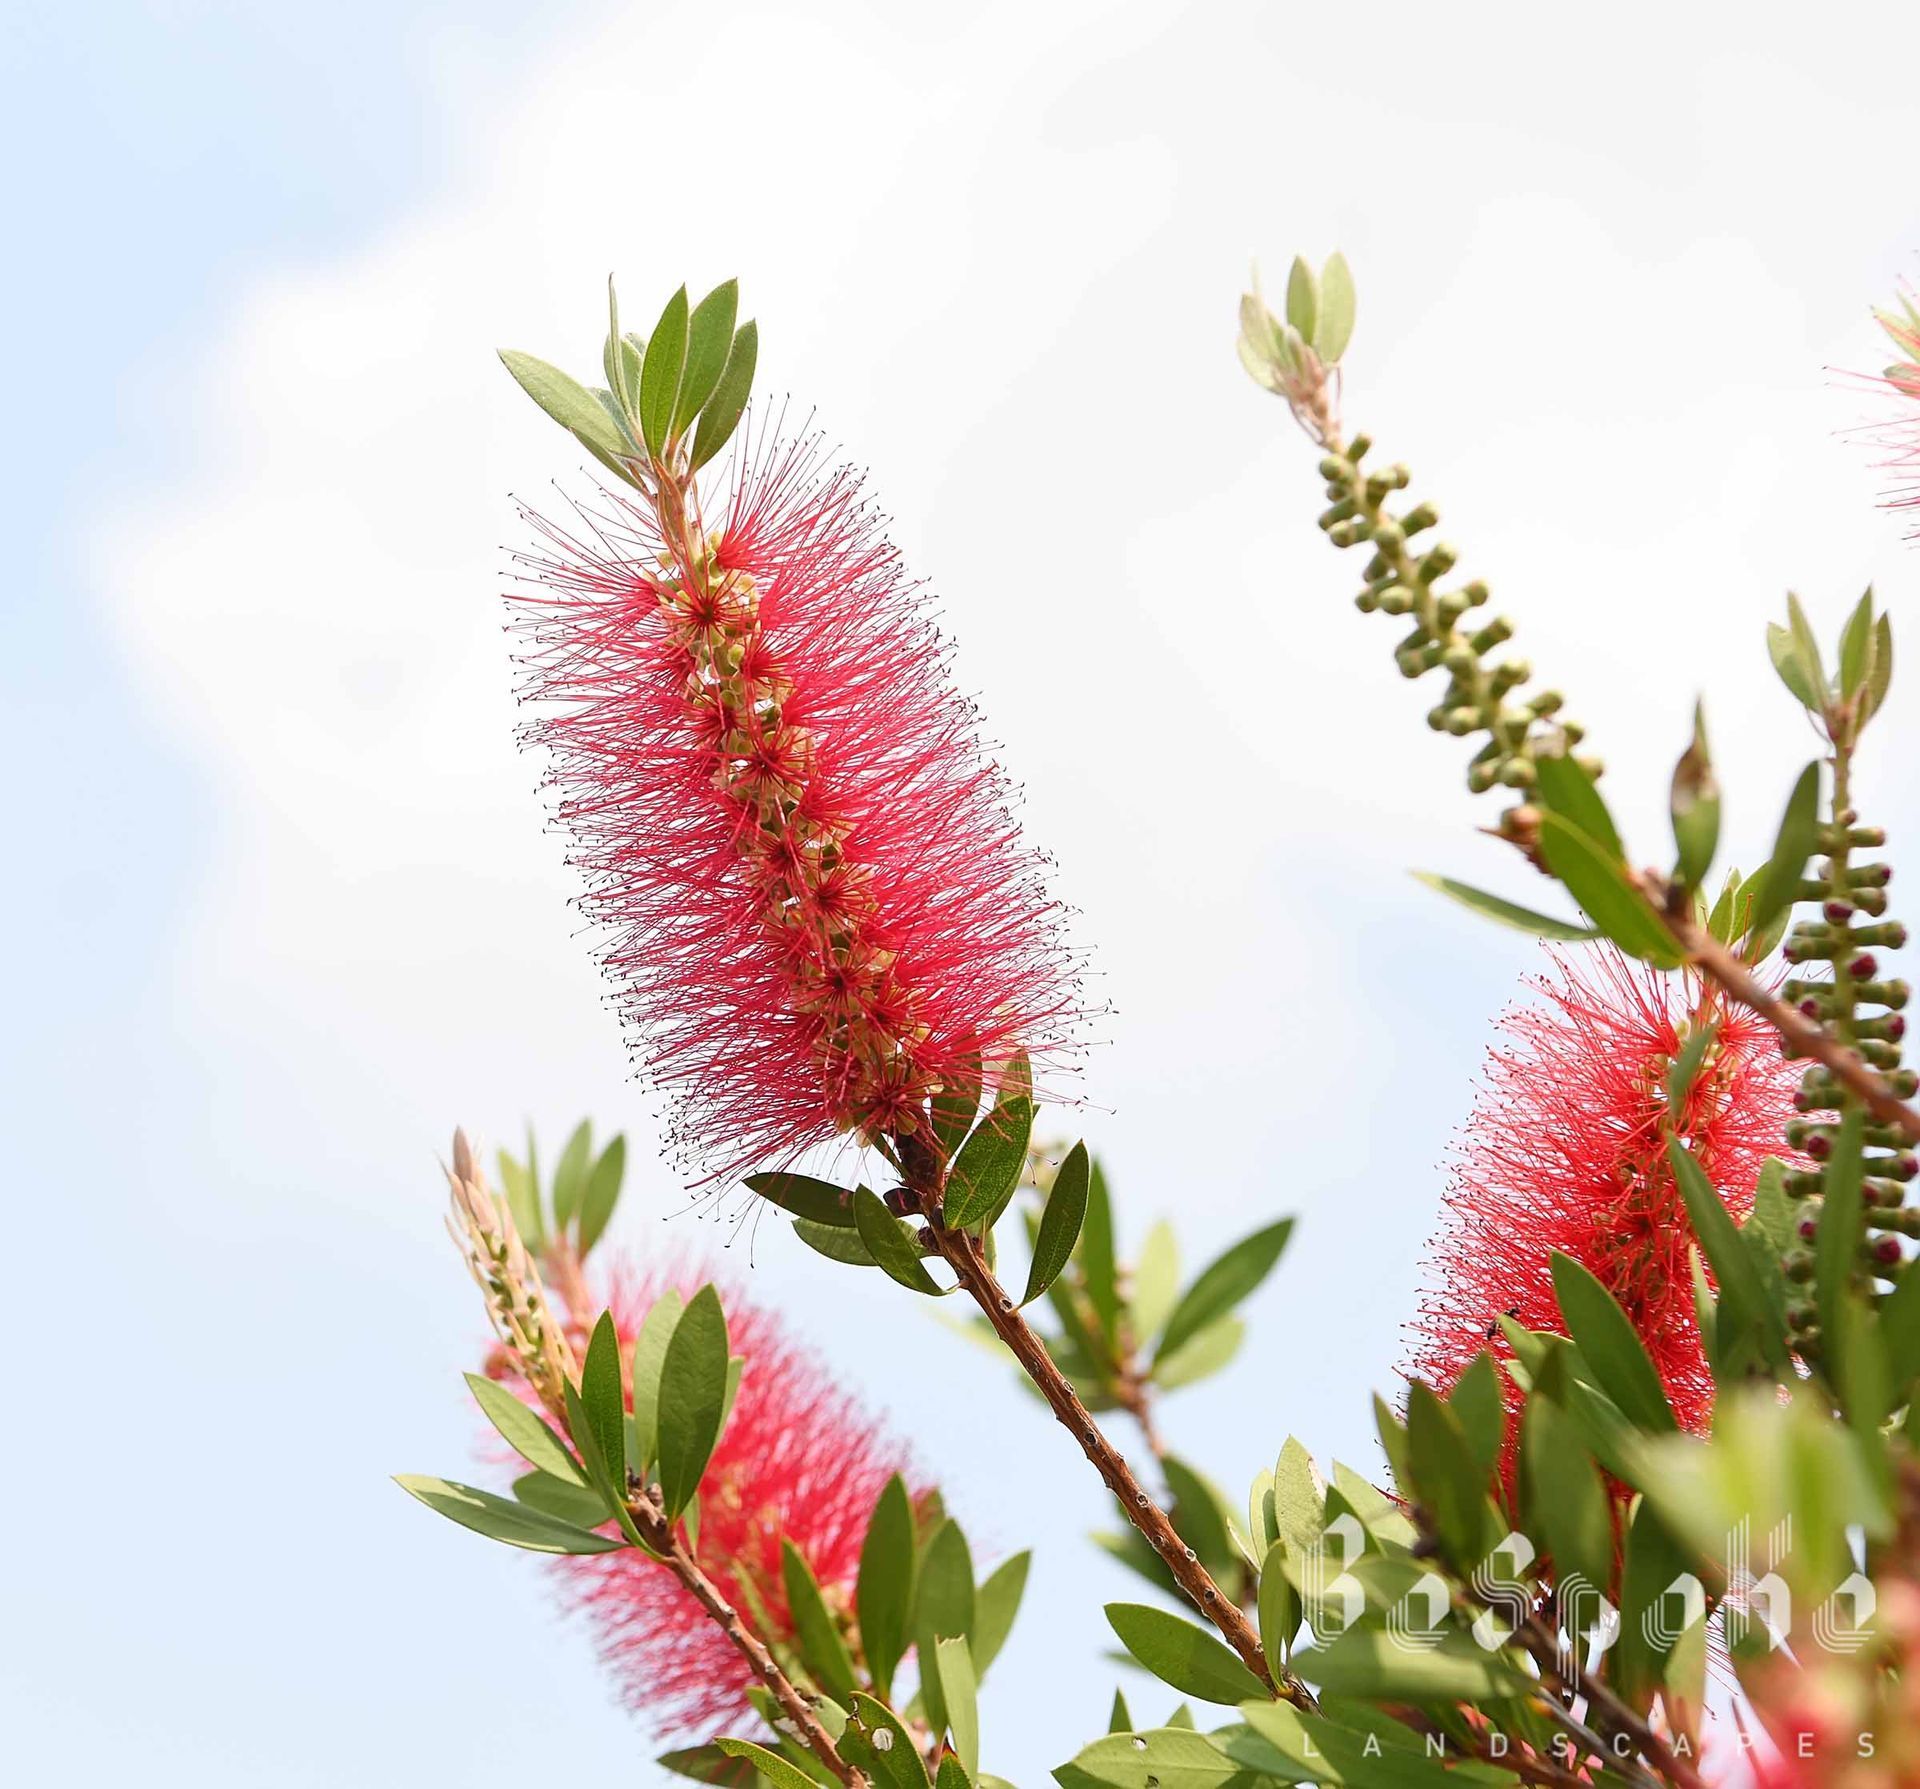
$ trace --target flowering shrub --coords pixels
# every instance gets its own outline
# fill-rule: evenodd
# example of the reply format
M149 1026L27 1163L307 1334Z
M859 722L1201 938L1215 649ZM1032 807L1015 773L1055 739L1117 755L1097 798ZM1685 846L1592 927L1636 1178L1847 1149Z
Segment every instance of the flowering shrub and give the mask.
M1455 1154L1401 1393L1376 1400L1381 1466L1320 1465L1286 1436L1242 1504L1162 1443L1158 1401L1229 1364L1244 1334L1238 1308L1282 1259L1292 1221L1272 1219L1187 1279L1167 1225L1120 1260L1107 1177L1085 1144L1035 1138L1036 1112L1086 1016L1058 915L919 599L850 474L747 410L759 339L728 283L695 305L678 292L644 339L610 316L598 388L520 353L506 366L611 479L536 533L512 604L530 723L635 1053L676 1114L676 1144L705 1185L736 1178L825 1263L973 1306L970 1330L1040 1395L1115 1498L1126 1526L1100 1538L1150 1589L1105 1611L1131 1660L1189 1700L1228 1712L1140 1731L1118 1694L1108 1734L1062 1742L1061 1789L1267 1789L1267 1785L1906 1784L1920 1764L1920 1714L1909 1669L1920 1628L1920 1299L1916 1076L1902 1061L1908 987L1882 965L1902 945L1880 830L1855 809L1854 763L1892 685L1893 629L1870 591L1825 646L1796 598L1766 638L1774 669L1821 743L1791 788L1769 858L1746 874L1718 868L1721 792L1704 713L1678 728L1664 869L1629 856L1566 700L1502 650L1515 631L1435 535L1438 514L1340 413L1355 289L1340 256L1292 267L1282 313L1243 299L1239 356L1318 449L1329 542L1365 549L1355 606L1399 620L1398 671L1440 685L1428 726L1471 745L1466 786L1501 802L1489 829L1562 913L1431 876L1464 910L1552 941L1547 972L1506 1018ZM661 1761L705 1783L936 1789L991 1785L976 1692L1017 1616L1027 1556L980 1573L961 1525L783 1322L732 1292L647 1264L601 1268L626 1156L581 1126L552 1167L501 1153L498 1191L456 1134L452 1226L495 1331L469 1387L515 1469L509 1496L435 1478L401 1480L420 1501L483 1535L550 1556L630 1701L682 1744ZM1882 317L1903 359L1884 376L1892 402L1920 398L1920 315Z

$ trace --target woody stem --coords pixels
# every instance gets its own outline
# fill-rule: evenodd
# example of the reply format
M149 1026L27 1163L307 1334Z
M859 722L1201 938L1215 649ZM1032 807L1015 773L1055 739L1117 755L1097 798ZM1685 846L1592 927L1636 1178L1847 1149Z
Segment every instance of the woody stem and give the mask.
M1166 1566L1182 1592L1231 1645L1250 1671L1278 1697L1309 1710L1315 1702L1304 1684L1286 1674L1276 1683L1255 1628L1235 1602L1225 1595L1101 1429L988 1265L979 1240L969 1231L947 1227L939 1215L944 1173L941 1163L914 1137L894 1138L911 1191L916 1195L938 1251L1053 1411L1098 1472L1132 1523Z
M813 1708L767 1649L696 1562L691 1552L649 1494L637 1494L627 1504L638 1531L746 1661L794 1725L798 1742L807 1747L847 1789L866 1789L868 1778L844 1760Z

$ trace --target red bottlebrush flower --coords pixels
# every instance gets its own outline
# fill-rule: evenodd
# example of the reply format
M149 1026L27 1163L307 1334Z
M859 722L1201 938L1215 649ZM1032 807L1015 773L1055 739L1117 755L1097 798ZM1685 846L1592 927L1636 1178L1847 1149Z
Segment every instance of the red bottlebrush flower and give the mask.
M795 1640L782 1577L782 1541L790 1541L811 1566L830 1608L850 1612L860 1551L874 1503L891 1475L908 1469L908 1453L835 1385L824 1363L792 1338L776 1316L721 1286L731 1346L745 1360L735 1404L702 1481L697 1557L704 1572L775 1651ZM667 1567L635 1548L619 1552L554 1560L568 1602L584 1614L627 1705L649 1716L655 1732L705 1739L755 1718L746 1692L755 1679L744 1658ZM624 1346L629 1346L649 1306L672 1280L650 1285L630 1280L615 1285L609 1305ZM684 1274L674 1278L688 1294L701 1282Z
M1563 1333L1549 1267L1556 1249L1587 1267L1618 1300L1649 1350L1682 1425L1699 1432L1709 1417L1714 1385L1695 1322L1688 1250L1695 1238L1664 1150L1666 1076L1687 1027L1716 1022L1719 1028L1674 1125L1736 1218L1750 1211L1760 1168L1770 1155L1782 1154L1797 1081L1768 1025L1689 976L1667 977L1599 945L1577 955L1552 953L1555 973L1532 982L1542 1001L1506 1013L1499 1027L1509 1043L1492 1051L1470 1123L1456 1147L1441 1225L1428 1250L1428 1286L1413 1331L1412 1374L1447 1392L1482 1348L1509 1353L1497 1319L1507 1313L1527 1328ZM1522 1400L1507 1383L1510 1416Z
M737 458L721 524L709 534L693 500L683 527L622 492L580 515L577 533L530 517L548 544L514 604L526 643L524 695L551 708L524 736L551 751L550 783L586 884L583 906L607 939L600 954L652 1079L675 1097L674 1143L727 1169L790 1158L840 1132L872 1137L920 1129L929 1098L977 1056L1058 1052L1076 1018L1074 969L1037 855L1020 840L1004 775L982 755L974 710L953 691L944 643L849 469L827 466L817 439L781 443L769 434Z

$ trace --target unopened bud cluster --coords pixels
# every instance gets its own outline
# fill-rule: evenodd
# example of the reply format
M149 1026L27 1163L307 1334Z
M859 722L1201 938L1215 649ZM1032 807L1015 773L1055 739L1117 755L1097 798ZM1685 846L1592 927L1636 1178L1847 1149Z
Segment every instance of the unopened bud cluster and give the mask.
M564 1425L566 1421L565 1386L579 1374L565 1327L553 1310L537 1267L527 1252L506 1200L491 1191L463 1132L455 1132L452 1164L447 1171L451 1192L449 1230L486 1302L489 1319L501 1344L545 1407Z
M1456 737L1486 736L1466 772L1469 788L1477 794L1500 786L1524 796L1536 783L1536 753L1549 738L1556 747L1578 742L1583 729L1557 717L1564 698L1553 690L1510 701L1532 673L1524 658L1491 656L1512 637L1512 624L1503 617L1468 622L1488 601L1487 586L1476 580L1440 589L1457 563L1453 548L1427 537L1439 522L1436 510L1423 501L1394 515L1387 505L1410 482L1406 467L1397 465L1370 471L1363 464L1372 443L1363 434L1319 462L1329 502L1318 523L1337 547L1370 544L1373 550L1356 603L1361 610L1408 618L1413 627L1395 649L1396 664L1404 676L1415 679L1437 669L1447 672L1448 688L1427 717L1432 728ZM1500 832L1531 849L1533 813L1524 801L1503 816ZM1598 760L1579 759L1591 776L1601 774Z
M1902 1100L1914 1097L1920 1078L1901 1064L1909 984L1884 976L1879 952L1898 949L1908 940L1906 926L1886 916L1890 867L1881 862L1855 863L1853 853L1885 844L1882 829L1861 827L1852 808L1841 808L1819 836L1826 859L1818 876L1800 884L1799 899L1818 904L1818 915L1796 922L1781 953L1797 970L1824 967L1823 974L1797 974L1784 984L1783 993L1806 1017L1823 1025L1882 1075L1890 1091ZM1896 1128L1868 1119L1862 1165L1865 1233L1860 1262L1862 1281L1897 1279L1905 1264L1901 1238L1920 1236L1920 1211L1906 1205L1906 1188L1920 1170L1920 1162ZM1806 1115L1789 1126L1788 1141L1816 1164L1786 1176L1787 1191L1808 1204L1799 1226L1801 1245L1789 1252L1784 1265L1789 1279L1805 1285L1813 1277L1817 1214L1841 1118L1850 1099L1827 1068L1814 1063L1803 1075L1795 1106ZM1796 1329L1805 1339L1815 1326L1812 1304L1802 1299L1789 1312Z

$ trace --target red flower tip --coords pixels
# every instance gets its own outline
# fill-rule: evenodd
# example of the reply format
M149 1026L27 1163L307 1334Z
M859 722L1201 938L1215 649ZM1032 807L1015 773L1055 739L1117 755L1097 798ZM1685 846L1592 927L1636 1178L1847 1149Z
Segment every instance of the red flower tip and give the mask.
M1080 1012L1075 969L1038 855L1021 841L1005 776L982 754L974 709L953 690L944 643L850 470L828 465L817 438L782 442L769 431L736 456L722 522L710 532L694 504L672 550L650 505L613 491L566 529L529 516L546 543L513 607L525 643L523 693L546 710L523 734L550 752L549 784L587 886L582 904L605 940L599 953L646 1069L674 1100L673 1142L723 1172L792 1158L842 1132L869 1138L922 1127L931 1097L977 1055L993 1062L1023 1047L1043 1060L1066 1051Z
M776 1316L721 1286L731 1346L745 1361L735 1404L701 1484L698 1559L704 1572L777 1653L795 1640L784 1587L782 1541L790 1541L810 1565L832 1610L850 1613L861 1545L874 1504L892 1473L909 1470L906 1448L885 1434L831 1378L825 1364L791 1337ZM554 1561L570 1603L583 1612L628 1705L647 1715L656 1733L706 1738L753 1720L750 1668L720 1628L667 1568L636 1549ZM630 1344L650 1304L670 1284L627 1281L616 1285L609 1303L623 1344ZM689 1294L701 1282L693 1276L674 1276Z
M1672 1123L1737 1218L1750 1211L1760 1168L1770 1155L1784 1155L1783 1134L1793 1111L1794 1077L1769 1027L1690 977L1665 977L1602 945L1576 955L1553 952L1553 973L1532 983L1542 999L1504 1015L1469 1125L1457 1144L1440 1226L1426 1254L1428 1287L1414 1325L1410 1371L1445 1393L1482 1349L1508 1353L1497 1319L1504 1312L1529 1329L1563 1333L1549 1265L1556 1249L1588 1268L1619 1301L1649 1350L1682 1425L1698 1432L1709 1417L1714 1386L1695 1323L1688 1251L1694 1236L1664 1150L1667 1073L1687 1028L1716 1022L1718 1034ZM1522 1400L1508 1381L1509 1414Z

